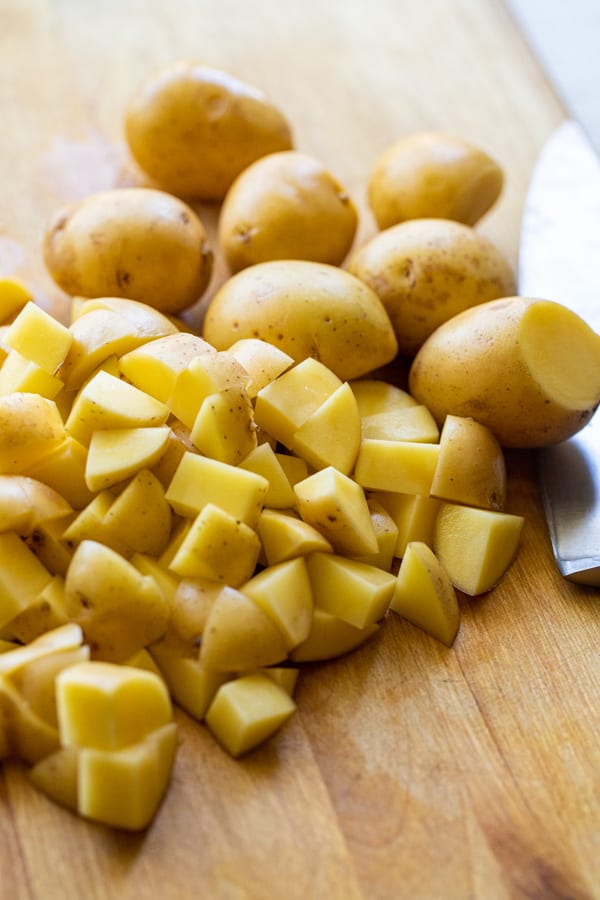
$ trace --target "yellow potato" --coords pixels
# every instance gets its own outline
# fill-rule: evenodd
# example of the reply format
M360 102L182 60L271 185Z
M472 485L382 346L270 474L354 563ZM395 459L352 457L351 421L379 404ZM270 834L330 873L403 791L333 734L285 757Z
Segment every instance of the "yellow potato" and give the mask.
M67 293L84 297L120 297L140 301L162 312L177 313L194 304L204 293L212 274L213 254L208 244L204 227L194 210L166 192L145 188L128 188L99 192L59 211L49 223L44 240L44 257L47 268L58 285Z
M481 149L458 137L440 132L418 132L407 136L387 148L376 161L368 181L368 201L378 225L382 230L409 219L433 217L451 219L473 226L493 205L501 193L504 180L503 172L499 165Z
M140 167L164 189L178 195L208 200L221 200L236 176L255 160L269 153L290 149L293 145L289 123L263 92L223 71L191 62L182 61L156 74L132 99L126 112L125 131L130 151Z
M448 220L431 218L413 220L396 225L376 235L354 253L349 263L348 270L378 294L390 317L397 337L400 353L413 356L425 340L443 322L465 309L490 300L514 294L516 290L514 275L509 264L495 245L466 225Z
M230 268L234 272L253 264L275 259L304 259L340 266L352 246L358 223L358 216L355 206L346 190L321 162L303 153L289 151L270 154L255 162L241 173L232 185L225 198L219 220L219 242Z
M558 302L510 296L465 311L443 325L428 339L414 359L409 375L410 393L427 406L440 424L448 414L473 418L490 429L504 447L539 447L565 440L584 426L600 401L600 338L583 320Z
M320 360L342 380L356 378L392 360L396 354L397 345L390 319L375 292L349 273L331 265L301 260L286 260L261 263L246 269L229 278L216 293L209 304L204 323L203 337L220 350L226 349L241 338L254 337L274 344L298 362L310 357Z

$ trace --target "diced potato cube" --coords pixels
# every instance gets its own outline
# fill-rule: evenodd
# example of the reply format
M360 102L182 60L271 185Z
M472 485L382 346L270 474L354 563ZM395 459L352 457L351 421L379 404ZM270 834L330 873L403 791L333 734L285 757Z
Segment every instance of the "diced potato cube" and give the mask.
M78 804L78 766L79 750L75 747L69 747L60 749L40 759L28 772L28 776L33 785L56 803L76 813Z
M338 377L327 367L315 359L309 357L285 372L258 392L255 403L255 420L259 426L289 449L293 446L294 435L297 430L342 383Z
M303 557L298 558L265 568L244 584L240 589L244 594L254 600L271 619L283 635L288 651L306 639L309 632L312 618L313 603L311 586L305 561Z
M347 476L352 470L361 444L361 422L355 398L348 384L344 383L331 394L298 428L293 435L291 448L298 455L305 459L313 468L318 469L333 466Z
M64 578L60 576L54 576L39 593L37 597L16 615L2 630L2 635L14 640L27 644L44 634L67 623L68 619L65 608L65 599Z
M294 362L293 358L279 348L272 344L257 338L242 338L228 348L228 352L234 356L250 376L247 388L248 394L253 399L261 389L274 380L291 366Z
M373 623L363 628L359 628L323 609L315 607L310 631L307 639L290 652L289 659L294 662L309 662L332 659L342 655L355 649L376 634L380 627L380 623Z
M73 437L65 434L60 441L56 442L53 447L28 466L28 473L51 487L64 497L74 509L81 509L93 499L93 492L88 488L85 478L85 472L87 460L87 448Z
M52 579L52 575L23 541L13 532L0 533L0 628L2 628L35 601Z
M130 477L143 468L149 469L156 464L166 449L171 432L167 425L152 427L130 428L96 431L91 437L87 456L85 474L86 484L91 491L98 491L118 483Z
M161 678L150 672L134 667L99 661L89 661L70 666L61 671L56 680L56 697L59 731L62 745L92 748L100 750L117 750L140 741L149 734L172 720L172 707L167 688Z
M196 641L203 633L210 610L216 598L222 590L222 583L203 578L182 578L178 584L171 602L171 614L170 627L181 639L189 641Z
M261 512L257 525L257 532L260 539L267 564L271 566L294 558L304 556L315 551L332 552L333 548L330 542L315 528L294 514L286 513L279 511L266 509Z
M178 575L205 578L238 586L250 577L255 568L260 550L260 543L256 532L243 522L214 504L208 503L195 519L170 563L169 568Z
M291 483L281 463L280 455L276 454L269 443L263 443L256 446L239 464L240 468L256 473L266 479L269 485L264 501L265 507L283 509L292 507L295 503L295 494Z
M5 677L5 683L9 682L14 687L33 713L41 718L53 727L58 727L55 684L58 674L69 667L89 660L89 646L83 645L78 647L66 649L32 658L26 665L22 666Z
M109 489L96 494L88 505L78 512L74 519L69 521L61 536L63 541L73 547L87 540L104 543L116 552L126 557L130 555L132 551L128 542L119 537L114 532L110 534L105 525L105 518L115 500L115 496Z
M355 560L328 553L315 553L306 558L306 562L315 605L329 612L356 627L361 629L382 619L391 601L396 582L395 576L377 567Z
M368 505L378 545L378 552L358 557L361 561L388 571L392 568L398 540L398 527L385 508L374 500L368 498Z
M178 373L168 400L167 405L174 416L188 428L192 429L202 403L207 396L228 388L245 388L249 376L235 358L226 351L219 351L215 353L205 352L191 360L184 370Z
M429 546L420 542L410 542L407 547L401 563L390 608L450 648L454 641L460 625L460 610L454 588L445 570Z
M107 310L118 315L127 322L131 333L139 339L149 340L158 339L164 336L169 336L179 334L179 329L169 317L148 304L127 297L105 297L83 298L78 310L77 317L82 317L96 310Z
M190 438L195 448L204 455L235 466L257 446L257 436L253 418L253 407L245 389L241 387L231 387L219 391L206 397L201 404L190 432Z
M278 685L286 691L291 697L294 694L299 674L299 669L288 666L271 666L258 669L257 672L261 673L272 679Z
M15 392L8 395L0 396L0 472L32 474L31 468L48 453L57 446L64 435L64 424L55 402L34 393Z
M251 527L255 526L262 508L269 485L267 480L256 473L196 454L187 452L183 457L166 492L167 499L176 513L183 516L195 516L209 503L214 504Z
M286 722L295 710L295 704L287 692L266 675L259 673L252 673L227 682L220 687L206 715L206 722L210 730L231 756L236 757L254 748L271 736Z
M383 414L392 415L397 411L419 405L417 401L406 391L390 383L380 379L364 378L349 382L356 399L360 414L362 418Z
M281 453L276 451L275 454L280 464L292 486L308 477L309 471L307 461L290 453Z
M72 343L64 361L59 370L59 376L64 382L67 390L78 390L91 375L106 361L112 357L116 358L136 347L147 338L137 338L128 322L121 316L109 310L96 309L77 318L69 327L72 337Z
M166 646L161 646L160 642L152 647L151 651L174 702L194 719L202 721L219 687L231 676L205 667L197 658L184 657Z
M81 626L94 656L105 660L122 661L138 650L159 639L166 631L170 611L168 601L152 576L144 575L111 548L92 540L84 540L76 549L65 579L66 609L70 618Z
M384 412L362 417L361 422L361 430L363 438L416 442L437 442L439 437L439 428L433 416L425 406L418 405L399 408L391 412Z
M367 438L362 441L355 467L354 477L358 483L366 489L415 494L429 496L439 453L439 444L373 439Z
M502 448L494 435L487 427L470 418L448 415L444 422L440 439L440 451L431 488L432 495L447 501L502 511L506 497L506 466Z
M171 508L165 497L164 489L158 479L148 469L142 469L130 481L121 493L113 501L103 518L102 524L104 538L110 545L121 544L129 546L132 551L159 556L165 549L170 539L172 522Z
M175 723L168 723L147 735L136 744L112 751L85 748L79 751L78 770L78 812L81 816L117 828L134 831L138 831L147 827L155 815L168 786L174 762L177 744L177 732Z
M22 308L4 336L4 343L51 374L55 373L67 354L72 340L72 336L69 329L31 300Z
M0 681L0 760L11 757L19 759L30 765L35 763L42 758L58 750L59 746L58 730L33 711L28 704L10 683ZM0 656L2 659L13 654L7 653Z
M0 322L4 323L16 314L18 314L27 303L33 300L32 295L25 285L16 279L10 278L0 278Z
M459 505L443 502L440 508L434 530L433 549L455 587L469 595L476 595L489 591L499 582L516 555L524 522L523 517L502 512Z
M53 401L63 388L63 382L54 375L48 372L37 363L28 359L15 350L11 350L7 355L0 368L0 395L6 395L15 392L21 392L37 394Z
M65 425L67 432L87 446L94 431L121 428L129 428L164 425L170 413L166 405L130 384L101 370L84 385L77 395Z
M434 525L440 506L440 501L430 497L412 494L388 492L377 492L370 495L370 500L375 500L383 506L396 525L398 532L394 557L403 557L407 544L411 541L420 541L432 546Z
M332 467L327 467L309 476L294 487L297 499L298 510L302 518L322 533L338 553L358 556L377 552L378 544L366 498L362 487L350 478Z
M200 662L207 668L222 672L242 672L279 663L285 659L287 650L284 635L254 600L232 587L225 586L212 605L207 618L199 653Z
M162 402L167 403L173 389L177 376L187 368L194 358L205 353L216 354L216 350L200 337L187 332L178 332L154 340L122 356L120 360L120 370L122 375L135 386Z

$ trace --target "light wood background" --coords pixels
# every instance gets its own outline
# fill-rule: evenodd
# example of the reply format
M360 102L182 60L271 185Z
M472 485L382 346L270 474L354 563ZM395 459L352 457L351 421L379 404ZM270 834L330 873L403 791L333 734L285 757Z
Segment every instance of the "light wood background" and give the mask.
M450 651L396 617L387 623L377 639L345 659L307 669L298 685L298 713L275 739L240 762L229 760L203 728L180 715L181 743L171 788L154 824L143 836L125 835L79 820L32 790L18 764L5 764L0 771L0 900L86 900L90 898L240 900L355 900L452 900L460 898L562 900L600 897L599 593L563 582L554 566L536 487L534 453L510 453L509 510L527 516L521 553L502 584L491 594L463 604L463 629ZM496 208L478 226L516 265L519 225L526 188L537 151L565 113L500 0L253 0L0 0L0 274L25 278L40 304L62 315L66 305L41 264L40 243L46 219L58 206L98 189L137 182L123 143L122 112L135 87L161 65L191 57L228 70L265 90L290 117L298 148L322 158L346 185L362 211L359 242L375 230L365 205L366 176L377 155L398 136L424 127L451 130L485 147L506 168L506 189ZM213 228L218 210L204 209L202 215ZM226 274L218 265L211 291Z

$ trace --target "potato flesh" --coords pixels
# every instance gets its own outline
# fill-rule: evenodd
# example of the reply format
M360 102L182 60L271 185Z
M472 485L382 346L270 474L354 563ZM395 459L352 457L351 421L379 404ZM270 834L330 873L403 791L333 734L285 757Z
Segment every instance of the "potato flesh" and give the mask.
M33 578L33 586L25 592L13 585L13 602L0 635L36 640L39 632L74 618L82 625L93 663L127 671L132 668L158 679L172 700L211 728L230 753L238 755L275 732L295 708L264 686L264 678L290 697L298 672L288 664L334 658L355 648L378 633L399 581L391 571L415 535L431 540L440 501L428 496L439 455L439 429L426 408L405 391L375 380L347 383L313 358L297 364L280 351L267 352L262 340L241 341L237 352L218 351L196 336L164 332L163 321L109 299L79 303L75 322L112 319L116 334L111 354L86 382L81 358L70 367L78 388L58 393L58 402L25 406L26 414L54 437L25 462L77 502L51 507L34 493L35 516L47 509L48 520L34 523L28 506L20 518L7 498L8 553L19 546L25 579ZM144 826L155 812L173 762L168 713L138 726L130 704L131 732L88 699L75 703L71 718L82 730L75 745L76 725L62 735L51 724L52 675L37 687L37 673L61 668L59 657L12 682L3 699L14 734L6 746L37 765L31 779L51 796L85 816L133 830ZM234 395L247 409L244 428L228 430L220 416L212 427L200 413L208 400L227 410ZM371 464L371 471L388 470L360 484L366 449L379 446L393 455L404 480L390 470L385 456ZM16 527L45 535L36 555L13 532ZM422 627L440 641L451 642L435 616L425 617ZM151 771L160 789L144 799L139 785ZM79 651L63 652L75 678ZM221 459L223 435L229 435L234 454ZM259 428L248 445L241 432L256 424ZM157 334L135 347L145 327ZM231 699L217 701L222 687L232 691ZM133 704L152 709L141 692ZM427 599L430 583L414 588ZM111 691L98 676L100 696ZM122 322L131 320L132 340Z

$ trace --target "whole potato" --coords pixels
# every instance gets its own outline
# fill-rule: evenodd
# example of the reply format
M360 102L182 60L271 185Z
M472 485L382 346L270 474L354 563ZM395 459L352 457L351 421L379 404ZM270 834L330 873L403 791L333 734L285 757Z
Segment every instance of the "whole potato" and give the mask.
M400 353L413 356L425 340L443 322L469 307L516 293L516 285L511 267L496 246L469 226L445 219L409 220L378 233L354 253L349 262L349 270L378 294L388 312L396 333Z
M142 170L166 190L179 195L210 201L222 199L236 176L252 162L269 153L290 149L293 145L290 127L285 117L262 92L223 71L191 62L182 61L165 69L149 80L130 101L125 118L125 135L132 155Z
M326 365L343 381L358 377L393 359L397 350L397 344L389 318L377 295L359 280L341 268L310 261L286 260L261 263L247 268L229 278L214 295L206 312L203 337L220 351L226 349L241 338L258 338L278 347L298 362L312 356Z
M409 374L409 388L412 395L429 408L440 425L448 415L470 417L489 428L504 447L541 447L567 439L585 425L600 401L600 337L577 315L556 302L522 297L498 299L464 311L438 328L424 344L414 359Z
M340 266L352 246L358 223L358 213L348 193L322 163L308 155L294 151L284 151L270 154L253 163L238 176L225 197L219 220L219 242L231 270L237 271L249 265L275 259L303 259Z
M499 165L482 150L460 138L440 132L418 132L401 139L388 148L375 163L368 182L368 201L378 226L383 229L409 219L433 217L446 218L473 225L494 205L502 190L505 175Z
M194 304L207 288L212 273L213 257L202 222L191 208L168 193L144 188L127 188L95 193L80 202L59 211L50 222L44 238L44 259L49 272L60 287L69 294L88 298L109 296L127 298L145 303L165 313L177 313Z

